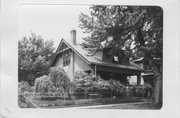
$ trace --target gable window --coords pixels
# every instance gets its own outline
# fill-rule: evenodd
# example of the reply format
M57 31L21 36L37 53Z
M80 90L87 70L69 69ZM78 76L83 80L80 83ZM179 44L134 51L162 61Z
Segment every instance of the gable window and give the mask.
M66 56L64 56L63 59L63 67L68 66L70 63L70 55Z

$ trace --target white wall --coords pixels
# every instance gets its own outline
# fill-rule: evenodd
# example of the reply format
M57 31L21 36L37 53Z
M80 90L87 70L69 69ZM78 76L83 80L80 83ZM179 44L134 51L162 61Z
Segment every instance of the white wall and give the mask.
M92 68L80 57L76 54L74 54L74 59L75 57L74 64L74 72L79 71L83 71L92 70Z
M54 66L57 67L63 67L63 61L62 57L58 57L58 60L57 58L56 62Z
M58 57L58 58L55 64L55 67L60 67L64 69L68 76L71 80L72 81L74 77L73 72L73 62L72 64L73 60L73 52L70 52L70 65L68 66L63 67L63 58L62 57Z
M59 67L63 68L71 80L72 81L74 77L74 74L77 71L85 71L92 70L92 68L80 57L76 54L77 53L72 52L70 54L70 65L68 66L63 67L63 58L61 57L58 58L55 64L55 67ZM73 65L74 67L74 73L73 72ZM74 55L74 60L73 59L73 53ZM74 66L73 63L73 61L74 62Z
M129 83L130 84L132 85L137 84L137 76L130 76L128 77ZM141 84L140 82L141 85L145 83L144 82L142 75L141 78Z

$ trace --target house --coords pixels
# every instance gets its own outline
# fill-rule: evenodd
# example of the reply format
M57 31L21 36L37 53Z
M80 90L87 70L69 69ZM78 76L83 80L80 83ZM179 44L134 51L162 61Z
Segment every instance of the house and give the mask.
M140 69L130 65L126 65L114 63L109 61L108 62L106 58L104 58L103 53L102 51L97 52L94 56L89 56L88 57L87 52L81 45L77 44L76 39L76 30L72 30L70 33L70 40L68 40L62 39L55 53L55 55L51 62L50 67L62 67L66 72L71 79L71 82L73 79L76 71L84 71L88 73L92 73L96 76L100 76L102 78L106 80L111 78L114 79L118 80L125 84L127 84L127 77L130 76L137 76L138 81L138 85L140 82L142 69Z
M133 63L134 63L142 69L146 70L142 72L141 75L141 76L143 83L147 83L153 86L154 84L154 72L153 74L152 69L150 65L145 63L143 63L143 58L140 58L133 61Z

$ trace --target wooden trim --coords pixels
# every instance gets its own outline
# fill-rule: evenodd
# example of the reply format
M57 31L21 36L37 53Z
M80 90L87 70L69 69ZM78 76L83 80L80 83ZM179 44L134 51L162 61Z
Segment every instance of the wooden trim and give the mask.
M74 80L75 71L74 73L75 69L75 66L74 61L75 63L74 59L75 61L74 52L72 51L73 60L72 63L73 69L72 67L73 74L73 78Z
M95 65L94 67L94 71L96 78L97 76L97 65Z
M102 66L98 65L97 68L97 70L102 71L104 71L116 73L120 73L128 75L137 75L141 73L140 71L133 70L120 68L116 68L112 67Z
M68 46L70 46L68 48L73 50L76 54L82 58L86 63L91 64L91 63L78 52L70 45L63 39L62 39L59 45L58 46L58 47L50 63L49 67L51 67L53 65L57 55L61 52L65 50L62 50L58 52L59 48L60 50L61 45L63 42Z
M50 63L49 67L51 67L53 64L56 58L57 54L58 51L64 39L61 39L61 40L55 53Z
M71 47L72 50L86 62L86 63L91 64L88 60L77 51L70 45L64 40L63 39L64 43L65 43L70 47Z
M70 49L69 47L67 48L57 52L57 54L61 53Z

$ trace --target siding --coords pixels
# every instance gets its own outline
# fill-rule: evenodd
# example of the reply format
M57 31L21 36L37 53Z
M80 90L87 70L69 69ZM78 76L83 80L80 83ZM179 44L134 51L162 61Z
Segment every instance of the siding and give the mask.
M74 77L73 68L74 70L74 72L79 71L83 71L92 70L92 68L81 58L76 54L77 53L72 52L70 54L70 65L65 67L63 67L63 59L62 57L58 57L58 58L54 66L56 67L60 67L64 69L68 76L71 80L72 82ZM73 59L73 53L74 55L74 60ZM72 63L74 62L74 64ZM73 67L74 66L74 69Z
M63 67L63 58L62 57L58 57L58 58L54 66L56 67L60 67L64 69L71 81L72 81L74 77L73 72L73 62L72 64L73 60L73 52L71 52L70 55L70 62L69 66L67 66Z
M74 72L79 71L83 71L92 70L92 68L81 58L76 54L74 54L74 59L75 57L74 64Z
M129 83L130 85L135 84L137 84L137 76L129 76ZM144 80L142 76L141 77L141 84L140 82L141 85L144 84Z

